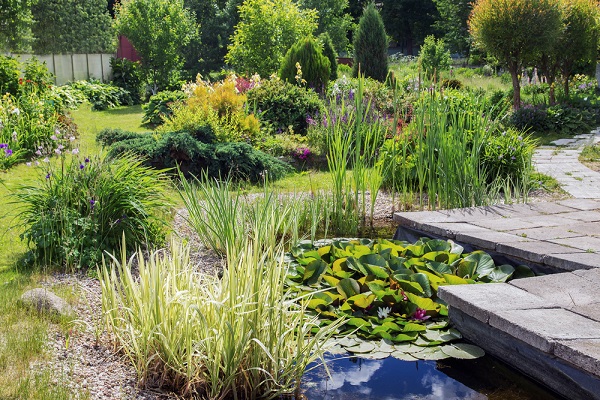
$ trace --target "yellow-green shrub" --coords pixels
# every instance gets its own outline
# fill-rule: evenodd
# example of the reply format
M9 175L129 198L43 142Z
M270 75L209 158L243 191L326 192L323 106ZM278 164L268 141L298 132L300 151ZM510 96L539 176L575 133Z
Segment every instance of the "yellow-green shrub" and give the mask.
M246 95L238 92L235 85L236 83L235 76L231 75L224 80L212 84L198 78L196 82L188 85L186 91L190 97L186 102L174 108L173 114L158 131L162 133L185 130L194 131L198 125L210 124L216 135L216 142L234 142L243 141L255 143L260 136L260 124L257 118L246 109Z

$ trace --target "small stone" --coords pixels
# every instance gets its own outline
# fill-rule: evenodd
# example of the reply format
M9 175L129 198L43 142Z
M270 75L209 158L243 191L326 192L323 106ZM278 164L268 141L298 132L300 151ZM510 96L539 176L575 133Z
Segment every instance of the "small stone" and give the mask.
M47 289L43 288L37 288L26 291L21 297L20 300L23 305L37 309L40 312L45 312L62 316L66 316L74 314L73 310L66 301Z

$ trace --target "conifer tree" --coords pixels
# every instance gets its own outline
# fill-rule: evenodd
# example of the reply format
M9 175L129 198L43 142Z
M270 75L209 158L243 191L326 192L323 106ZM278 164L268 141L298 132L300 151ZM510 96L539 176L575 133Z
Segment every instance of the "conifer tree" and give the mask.
M359 72L366 77L370 77L379 81L385 81L388 73L388 39L382 19L374 4L370 3L364 10L355 35L354 46L354 57L353 76L358 76Z
M337 79L337 72L338 68L337 59L337 54L330 36L329 33L326 32L318 36L323 46L323 55L329 59L330 65L330 73L329 80L333 81Z

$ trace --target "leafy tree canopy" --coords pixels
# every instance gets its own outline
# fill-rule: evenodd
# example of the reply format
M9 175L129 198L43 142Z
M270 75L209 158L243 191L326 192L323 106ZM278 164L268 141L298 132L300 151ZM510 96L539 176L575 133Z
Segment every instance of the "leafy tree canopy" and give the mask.
M277 71L285 54L290 47L302 37L311 36L317 27L317 14L315 10L309 9L301 10L293 0L245 0L240 9L240 21L237 25L225 60L239 72L252 74L257 73L263 76L267 76Z
M108 11L107 2L95 0L37 0L30 6L34 22L31 29L34 37L33 46L33 52L38 54L59 53L95 53L111 51L114 49L114 33L111 27L111 18Z
M17 52L28 50L33 39L31 31L31 25L33 21L31 10L31 6L32 0L0 0L0 50Z
M300 0L299 3L302 9L315 9L318 14L318 26L315 34L328 33L337 52L346 51L349 44L348 36L348 32L353 29L354 24L352 16L347 13L349 4L347 0Z
M363 15L360 20L354 39L354 58L353 75L357 77L359 73L377 80L383 81L387 78L388 70L388 39L382 19L374 4L370 3L364 10Z
M116 26L118 33L124 35L129 39L142 60L142 71L146 79L152 86L153 93L170 87L176 79L183 62L181 55L183 49L197 33L194 14L184 7L183 0L126 0L121 3L117 10Z
M471 38L469 34L467 21L472 10L474 0L433 0L438 11L440 19L436 21L434 25L444 34L444 38L450 49L455 52L468 56L471 44Z
M435 21L439 19L439 15L433 0L382 0L381 15L387 31L390 36L399 44L405 54L413 55L420 45L423 43L426 36L436 33L433 26Z
M520 82L518 76L523 66L531 63L543 53L552 49L562 30L561 13L559 0L478 0L475 4L469 22L470 30L476 44L480 46L507 66L512 78L514 92L513 103L515 109L520 107Z

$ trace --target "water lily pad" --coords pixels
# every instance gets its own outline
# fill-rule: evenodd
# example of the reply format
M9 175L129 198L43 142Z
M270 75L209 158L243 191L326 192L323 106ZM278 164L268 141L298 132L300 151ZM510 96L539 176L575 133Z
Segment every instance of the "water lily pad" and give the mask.
M394 347L397 352L410 353L418 351L422 348L416 345L408 342L406 343L395 344Z
M439 360L451 357L445 353L438 347L428 347L416 353L411 353L411 355L417 358L424 360Z
M347 354L347 352L345 348L339 345L335 345L328 347L324 350L328 353L334 355L342 355Z
M462 359L474 359L482 357L485 355L485 351L477 346L465 343L457 343L455 344L445 345L440 348L444 353L453 358Z
M339 345L345 347L349 347L354 346L360 343L361 341L355 338L347 336L339 339L334 339Z
M390 356L403 361L418 361L419 359L414 357L411 355L410 354L399 351L398 351L391 353Z
M364 359L373 360L379 360L387 358L390 356L390 353L379 352L375 351L375 352L361 354L360 357Z
M455 329L450 329L448 330L428 330L421 335L425 338L430 341L446 342L462 338L460 332Z
M349 347L345 347L347 351L353 353L368 353L373 351L376 347L373 343L362 341L360 344Z
M379 343L379 345L376 350L377 351L382 353L386 353L388 354L398 350L395 347L392 342L388 340L382 339Z

